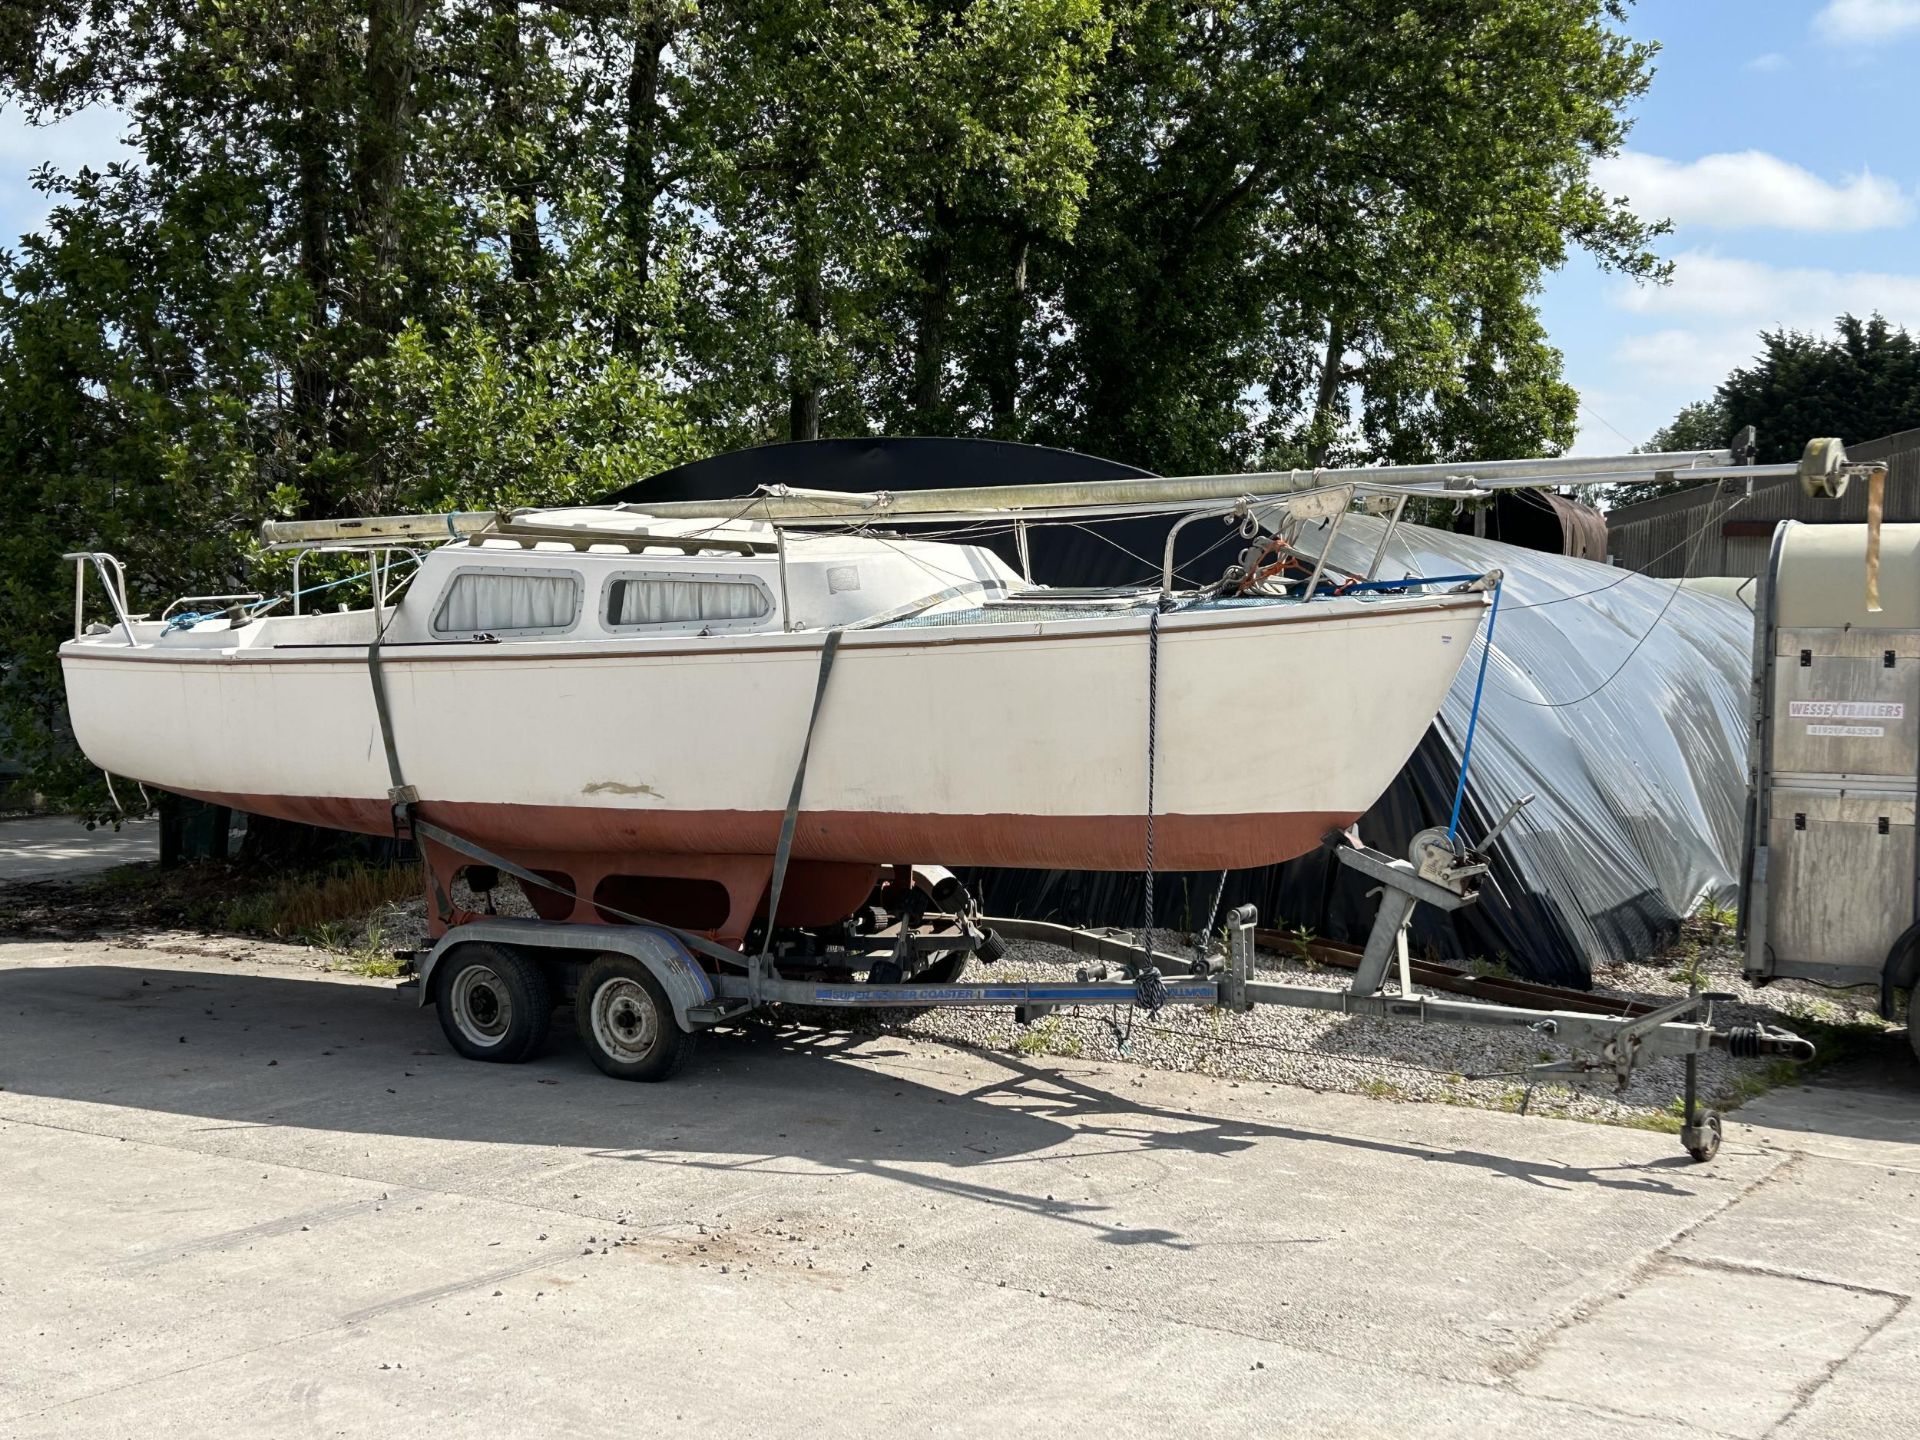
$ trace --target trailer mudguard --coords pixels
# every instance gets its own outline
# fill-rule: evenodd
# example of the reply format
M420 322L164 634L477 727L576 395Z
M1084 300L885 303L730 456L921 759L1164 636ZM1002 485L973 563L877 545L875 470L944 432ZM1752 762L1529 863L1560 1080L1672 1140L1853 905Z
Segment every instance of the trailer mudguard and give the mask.
M510 917L484 917L451 928L416 964L420 1007L430 1003L434 969L455 947L468 942L492 942L531 951L575 951L583 961L603 952L623 953L641 961L660 983L672 1007L676 1021L685 1032L696 1028L689 1020L689 1009L712 1002L716 993L709 976L676 937L662 930L636 926L562 924Z

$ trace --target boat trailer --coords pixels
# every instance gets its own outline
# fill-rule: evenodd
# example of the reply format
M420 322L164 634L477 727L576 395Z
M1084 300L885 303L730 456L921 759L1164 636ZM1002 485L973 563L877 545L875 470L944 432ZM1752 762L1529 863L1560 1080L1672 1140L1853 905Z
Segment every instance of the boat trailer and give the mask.
M1160 1007L1189 1004L1243 1013L1260 1004L1326 1010L1390 1021L1528 1031L1573 1052L1569 1059L1529 1065L1522 1073L1533 1080L1611 1075L1622 1090L1641 1061L1679 1055L1686 1061L1682 1145L1695 1160L1709 1161L1719 1148L1723 1123L1698 1094L1698 1057L1717 1048L1737 1057L1814 1058L1812 1042L1772 1025L1722 1028L1714 1024L1714 1005L1733 996L1697 990L1639 1014L1619 1015L1516 1007L1421 993L1413 982L1407 943L1407 923L1419 903L1450 912L1475 903L1488 858L1435 827L1417 835L1403 860L1336 835L1327 837L1338 861L1379 884L1380 905L1351 984L1337 990L1256 979L1256 910L1243 905L1186 957L1171 955L1124 932L979 915L950 876L917 891L957 905L946 912L915 906L864 934L838 934L825 946L801 936L771 937L758 954L733 953L723 968L703 967L694 952L712 943L663 926L576 924L487 916L456 925L413 961L405 987L441 1005L441 1020L456 1048L475 1058L515 1058L466 1043L502 1020L459 984L475 968L509 996L499 956L538 965L555 991L572 994L593 964L638 962L652 978L590 985L595 1004L578 1026L597 1064L611 1074L660 1080L679 1067L696 1033L774 1005L867 1010L1010 1006L1024 1025L1064 1006ZM1060 946L1084 960L1073 982L933 983L924 977L1004 955L1005 938ZM620 1056L653 1054L670 1038L672 1061L662 1066L620 1065ZM1516 805L1482 844L1487 846L1520 808Z

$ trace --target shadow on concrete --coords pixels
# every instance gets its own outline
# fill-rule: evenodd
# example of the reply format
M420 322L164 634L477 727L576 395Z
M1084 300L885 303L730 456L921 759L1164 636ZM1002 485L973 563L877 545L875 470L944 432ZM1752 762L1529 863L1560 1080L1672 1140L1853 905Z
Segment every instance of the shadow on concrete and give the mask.
M1230 1155L1262 1142L1365 1151L1481 1170L1530 1185L1568 1190L1589 1186L1684 1197L1686 1157L1671 1153L1642 1164L1588 1166L1351 1135L1158 1106L1072 1061L1045 1067L998 1052L970 1052L992 1077L955 1093L951 1067L921 1083L910 1070L929 1053L925 1042L769 1024L709 1035L682 1075L662 1086L613 1082L594 1069L572 1032L571 1010L559 1011L546 1054L521 1067L463 1061L445 1043L433 1013L378 987L237 973L111 965L26 965L0 970L0 1091L197 1117L219 1128L267 1125L456 1142L562 1146L614 1161L777 1173L782 1164L883 1177L925 1190L1084 1226L1115 1244L1184 1245L1175 1231L1107 1224L1100 1206L1056 1202L996 1182L995 1168L1073 1142L1077 1158L1094 1150Z
M1804 1085L1789 1083L1759 1096L1737 1112L1738 1119L1767 1129L1805 1136L1810 1140L1835 1139L1920 1147L1920 1065L1905 1030L1892 1030L1859 1042L1854 1053L1811 1074Z

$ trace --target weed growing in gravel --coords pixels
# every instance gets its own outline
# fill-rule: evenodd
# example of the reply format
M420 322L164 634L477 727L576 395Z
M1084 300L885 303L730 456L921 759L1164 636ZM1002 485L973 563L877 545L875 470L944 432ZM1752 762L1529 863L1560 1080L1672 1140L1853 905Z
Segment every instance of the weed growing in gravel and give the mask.
M1701 954L1695 953L1686 957L1686 963L1667 972L1667 978L1674 983L1691 987L1705 987L1706 977Z
M1738 920L1737 910L1729 906L1719 906L1708 900L1701 904L1694 918L1713 931L1729 933L1736 927Z
M369 978L396 978L402 973L402 963L392 952L387 937L378 922L369 923L363 935L353 926L330 922L319 927L309 937L316 946L331 953L341 962L337 968Z
M1079 1057L1083 1049L1080 1038L1065 1031L1056 1017L1049 1016L1041 1019L1018 1035L1013 1042L1013 1049L1024 1055L1033 1056L1053 1054L1071 1058Z
M1735 910L1705 901L1682 923L1678 933L1664 949L1663 955L1682 962L1666 974L1673 983L1707 985L1709 971L1725 958L1724 951L1739 919Z
M1680 1097L1675 1097L1664 1109L1633 1113L1612 1122L1623 1127L1677 1135L1684 1126L1684 1103Z
M1286 937L1286 942L1297 958L1311 971L1319 971L1320 963L1311 949L1317 937L1311 927L1301 924L1284 929L1281 933Z

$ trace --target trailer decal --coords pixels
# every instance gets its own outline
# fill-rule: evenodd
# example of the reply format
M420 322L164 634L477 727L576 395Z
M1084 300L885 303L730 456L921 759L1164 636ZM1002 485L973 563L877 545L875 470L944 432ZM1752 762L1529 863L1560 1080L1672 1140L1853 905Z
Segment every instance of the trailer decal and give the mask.
M1793 718L1858 719L1883 719L1900 720L1904 718L1904 702L1839 701L1803 700L1789 702L1789 715Z

